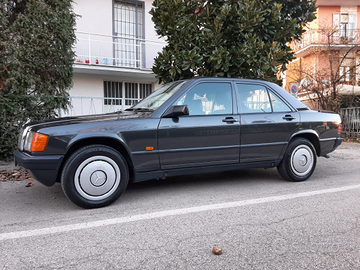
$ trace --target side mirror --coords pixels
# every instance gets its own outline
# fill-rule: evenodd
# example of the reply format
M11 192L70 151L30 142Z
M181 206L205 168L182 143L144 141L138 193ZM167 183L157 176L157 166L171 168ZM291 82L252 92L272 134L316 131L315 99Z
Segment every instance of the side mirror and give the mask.
M164 118L168 118L177 117L183 115L189 115L189 110L187 105L174 105L176 106L171 106L165 113L163 116Z

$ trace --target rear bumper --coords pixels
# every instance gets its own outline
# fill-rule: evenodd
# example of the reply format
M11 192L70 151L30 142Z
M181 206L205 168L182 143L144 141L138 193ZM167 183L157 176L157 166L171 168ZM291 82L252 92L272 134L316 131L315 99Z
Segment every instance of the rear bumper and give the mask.
M337 138L336 140L332 151L333 151L342 143L343 139L344 138Z
M331 152L335 151L338 146L342 143L343 139L343 138L338 137L340 138L336 138L332 140L330 140L320 141L320 143L321 151L320 156L324 156Z
M13 153L15 158L15 163L28 170L29 170L36 180L47 186L51 186L54 185L58 177L59 170L64 156L58 156L60 155L52 156L32 156L26 153L21 152L16 149Z

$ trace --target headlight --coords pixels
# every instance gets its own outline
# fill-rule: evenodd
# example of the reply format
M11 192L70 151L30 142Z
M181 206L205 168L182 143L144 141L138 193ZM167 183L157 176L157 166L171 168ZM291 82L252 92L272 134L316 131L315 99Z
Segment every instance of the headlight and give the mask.
M25 141L27 136L30 129L31 128L27 127L26 128L21 130L19 138L19 142L18 147L20 151L23 151L24 149Z
M26 151L30 151L32 141L34 134L34 132L32 131L28 131L30 132L27 132L24 143L24 150Z
M48 140L48 135L46 135L39 133L31 131L28 131L26 135L24 134L25 137L23 149L26 151L33 152L41 152L45 150Z

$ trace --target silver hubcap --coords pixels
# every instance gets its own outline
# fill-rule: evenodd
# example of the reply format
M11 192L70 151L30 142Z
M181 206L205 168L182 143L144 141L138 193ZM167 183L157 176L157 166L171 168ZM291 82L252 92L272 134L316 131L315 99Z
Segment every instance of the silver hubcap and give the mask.
M314 156L312 151L309 146L303 145L298 145L294 150L291 155L291 166L292 170L295 174L299 176L303 176L310 172L314 165Z
M77 192L83 197L90 200L101 200L106 198L113 194L119 185L121 177L120 170L118 166L114 160L105 156L95 156L87 159L80 164L75 173L74 181Z

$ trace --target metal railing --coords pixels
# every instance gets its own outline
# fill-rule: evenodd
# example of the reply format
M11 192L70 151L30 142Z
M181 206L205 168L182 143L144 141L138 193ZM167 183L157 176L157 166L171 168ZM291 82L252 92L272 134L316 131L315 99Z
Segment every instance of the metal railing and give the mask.
M114 36L81 32L76 32L77 40L74 46L74 48L76 55L75 63L77 64L122 67L140 69L151 69L154 63L154 59L166 44L165 42L118 36Z
M91 97L73 96L69 96L70 103L67 110L59 109L59 117L73 116L90 115L96 114L109 113L127 109L141 100L140 98L117 98Z
M356 107L352 108L341 108L340 113L342 121L342 134L346 137L355 137L360 138L360 107Z
M342 30L334 30L330 32L326 30L309 30L305 32L299 42L291 42L290 46L295 53L311 45L351 45L360 44L360 29L347 29L346 31Z

